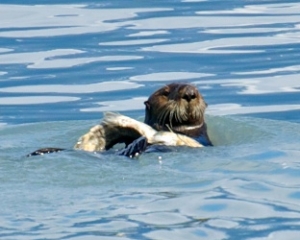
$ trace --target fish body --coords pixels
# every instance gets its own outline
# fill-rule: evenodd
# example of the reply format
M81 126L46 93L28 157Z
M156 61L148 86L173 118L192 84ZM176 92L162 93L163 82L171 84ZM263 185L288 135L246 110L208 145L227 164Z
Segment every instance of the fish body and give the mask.
M92 127L89 132L84 135L80 137L74 148L87 151L102 151L106 150L110 148L115 144L124 142L129 143L138 138L144 136L147 140L149 144L154 144L170 146L179 146L200 147L204 146L192 138L188 137L184 135L175 133L170 131L157 131L150 126L144 123L118 113L111 112L107 112L99 125Z

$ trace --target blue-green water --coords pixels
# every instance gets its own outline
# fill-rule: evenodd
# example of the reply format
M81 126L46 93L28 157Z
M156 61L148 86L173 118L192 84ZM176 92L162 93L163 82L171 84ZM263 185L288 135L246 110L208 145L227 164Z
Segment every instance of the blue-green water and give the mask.
M300 159L300 14L300 4L296 1L174 1L64 1L49 1L2 1L0 5L0 132L0 239L214 239L297 239L300 232ZM216 147L200 149L179 148L176 152L160 154L156 153L142 155L137 161L113 155L101 155L70 151L25 159L26 154L41 147L62 147L71 149L78 137L99 121L104 111L117 111L141 120L144 113L143 101L156 89L173 81L184 81L196 84L208 104L207 119L210 135Z

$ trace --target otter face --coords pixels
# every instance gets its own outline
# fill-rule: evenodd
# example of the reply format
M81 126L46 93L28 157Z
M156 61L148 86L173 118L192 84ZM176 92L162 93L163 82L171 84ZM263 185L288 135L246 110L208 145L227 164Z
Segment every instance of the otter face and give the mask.
M207 105L199 92L196 87L190 84L176 83L172 83L161 88L152 94L149 98L145 103L146 107L145 123L151 126L157 130L170 130L178 131L186 126L190 127L200 125L204 122L204 112Z

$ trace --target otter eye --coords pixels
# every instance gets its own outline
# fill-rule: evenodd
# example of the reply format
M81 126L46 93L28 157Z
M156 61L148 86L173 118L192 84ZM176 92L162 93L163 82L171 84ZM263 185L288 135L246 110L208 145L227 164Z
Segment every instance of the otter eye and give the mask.
M162 93L163 96L168 97L170 92L166 90L165 89Z

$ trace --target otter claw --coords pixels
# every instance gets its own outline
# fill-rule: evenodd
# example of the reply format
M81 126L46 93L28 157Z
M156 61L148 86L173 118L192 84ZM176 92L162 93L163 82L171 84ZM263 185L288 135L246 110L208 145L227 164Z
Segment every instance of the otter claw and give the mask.
M143 137L140 137L134 141L125 148L118 152L118 155L126 156L131 158L136 157L138 157L141 153L145 151L148 145L148 142L146 138L142 136Z

